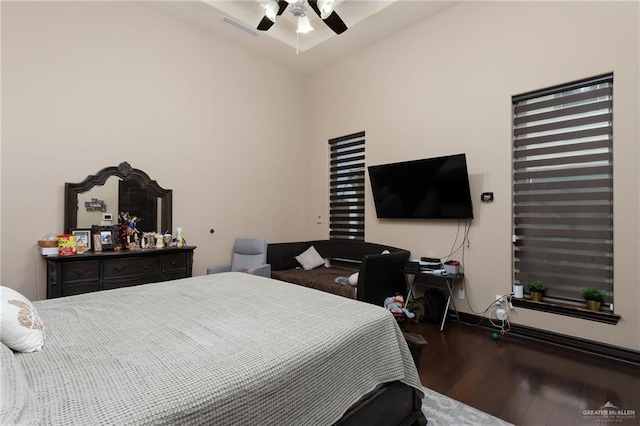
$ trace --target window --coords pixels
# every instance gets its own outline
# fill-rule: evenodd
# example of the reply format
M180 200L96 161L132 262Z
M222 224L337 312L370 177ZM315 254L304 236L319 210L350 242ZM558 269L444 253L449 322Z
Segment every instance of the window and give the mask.
M588 286L604 289L608 293L604 303L611 303L613 291L613 211L612 116L612 97L613 75L609 74L513 97L513 216L516 240L513 254L515 283L525 284L532 279L540 279L547 283L546 297L564 302L583 302L582 289Z
M365 132L354 134L329 140L330 150L330 160L329 164L330 172L329 194L330 198L329 223L329 239L348 239L364 241L365 213L364 195L365 179Z

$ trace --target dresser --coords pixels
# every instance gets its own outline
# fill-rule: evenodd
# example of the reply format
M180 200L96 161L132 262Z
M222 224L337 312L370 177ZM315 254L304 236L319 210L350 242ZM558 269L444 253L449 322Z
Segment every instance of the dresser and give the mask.
M149 283L192 277L193 254L196 246L186 246L178 248L109 251L62 256L44 256L47 263L47 299Z

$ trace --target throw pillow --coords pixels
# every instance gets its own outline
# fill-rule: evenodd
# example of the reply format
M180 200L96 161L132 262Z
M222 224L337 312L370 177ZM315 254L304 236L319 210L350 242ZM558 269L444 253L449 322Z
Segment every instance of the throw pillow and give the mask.
M306 250L295 258L305 270L311 270L325 264L324 260L313 246L311 246Z
M348 281L351 286L356 287L358 282L359 272L356 272L349 277Z
M42 347L44 343L44 335L42 322L31 302L20 293L8 287L0 286L0 341L7 346L15 351L26 352L39 351Z

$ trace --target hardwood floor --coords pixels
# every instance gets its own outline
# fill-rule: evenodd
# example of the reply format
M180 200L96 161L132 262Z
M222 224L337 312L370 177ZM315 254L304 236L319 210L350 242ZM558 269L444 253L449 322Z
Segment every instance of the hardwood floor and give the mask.
M623 426L640 425L640 367L606 359L589 354L531 342L506 334L495 341L490 337L495 330L448 321L443 332L439 331L440 326L428 323L406 323L402 325L403 330L420 334L428 341L422 352L420 377L423 385L443 394L517 425L584 425L615 424ZM584 410L597 410L609 401L620 410L635 410L636 414L606 421L593 415L584 415Z

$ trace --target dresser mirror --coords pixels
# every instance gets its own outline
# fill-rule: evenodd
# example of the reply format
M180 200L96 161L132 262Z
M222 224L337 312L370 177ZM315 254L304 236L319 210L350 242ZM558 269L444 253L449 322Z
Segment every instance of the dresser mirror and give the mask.
M65 183L65 198L64 231L70 233L73 229L82 228L90 228L94 225L109 225L109 215L113 225L117 224L120 212L128 212L139 219L136 228L141 232L171 232L172 226L172 190L160 187L156 181L151 179L144 171L132 168L129 163L125 162L116 167L107 167L77 183Z

